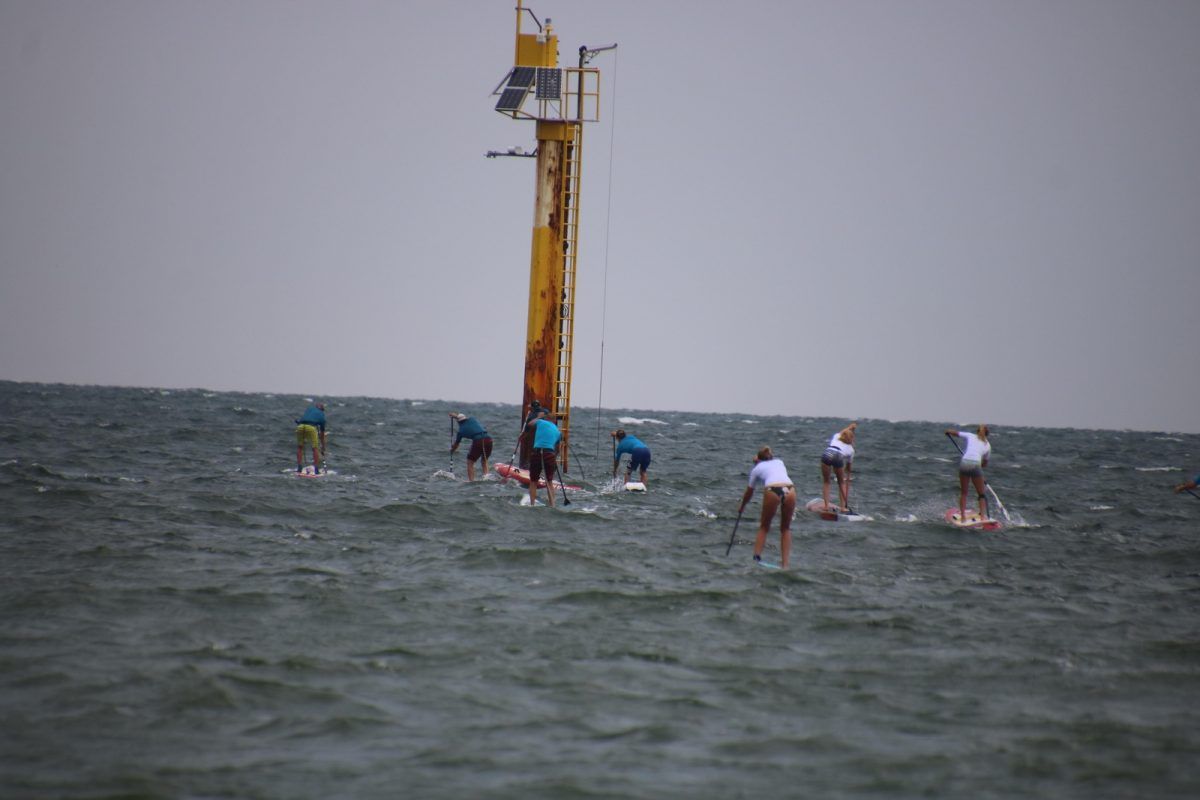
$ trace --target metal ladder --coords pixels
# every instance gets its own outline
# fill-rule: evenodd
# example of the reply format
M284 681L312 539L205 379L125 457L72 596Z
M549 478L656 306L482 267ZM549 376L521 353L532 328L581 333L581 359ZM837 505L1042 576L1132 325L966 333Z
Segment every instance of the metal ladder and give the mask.
M564 470L568 466L570 421L570 393L572 370L574 313L578 246L580 189L582 154L582 124L570 125L573 136L566 143L561 209L563 224L562 283L562 298L559 317L559 339L558 360L554 382L554 409L559 418L559 425L563 440L560 457Z

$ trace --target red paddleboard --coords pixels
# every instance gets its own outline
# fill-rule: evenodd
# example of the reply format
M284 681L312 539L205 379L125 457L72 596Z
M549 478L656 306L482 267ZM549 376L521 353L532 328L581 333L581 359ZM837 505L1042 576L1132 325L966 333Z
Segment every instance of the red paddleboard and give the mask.
M515 480L525 486L529 486L530 478L528 470L506 464L496 464L495 471L504 478ZM583 487L569 484L564 484L566 490L578 490ZM546 488L547 484L545 478L541 477L538 482L539 488ZM554 488L559 488L559 484L555 480Z
M1002 529L1002 524L997 520L989 518L982 518L977 511L967 508L965 518L961 519L957 508L949 508L944 515L945 520L953 526L958 528L985 531L994 531Z

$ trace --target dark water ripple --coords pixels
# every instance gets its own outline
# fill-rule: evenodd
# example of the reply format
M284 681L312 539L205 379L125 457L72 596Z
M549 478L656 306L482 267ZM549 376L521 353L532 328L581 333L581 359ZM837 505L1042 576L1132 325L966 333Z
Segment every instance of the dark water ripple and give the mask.
M1017 524L989 536L952 531L939 520L955 493L952 449L937 423L861 421L855 505L875 519L853 526L798 519L792 570L767 571L748 563L754 522L743 518L731 556L725 554L751 453L768 443L784 458L805 499L820 493L816 457L841 420L647 412L606 414L602 426L633 425L654 450L651 493L613 493L606 485L605 443L577 436L571 505L552 510L520 508L518 488L494 479L466 485L462 462L447 459L446 405L364 398L330 399L332 476L315 482L290 475L300 397L0 383L0 609L1 797L332 797L978 797L1179 798L1200 796L1200 546L1200 501L1168 490L1200 466L1200 436L1156 433L1000 428L990 480ZM501 461L511 449L512 406L469 408L492 427Z

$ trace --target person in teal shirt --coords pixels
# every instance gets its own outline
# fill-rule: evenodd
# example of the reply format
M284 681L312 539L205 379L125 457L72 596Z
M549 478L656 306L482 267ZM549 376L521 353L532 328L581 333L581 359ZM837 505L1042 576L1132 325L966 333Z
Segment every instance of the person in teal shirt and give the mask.
M488 460L493 450L493 440L477 419L458 412L449 412L449 415L457 421L458 425L457 437L451 447L449 452L454 453L463 439L468 438L472 443L467 456L467 473L469 481L475 481L475 461L482 459L482 473L486 476L488 469Z
M613 475L615 479L621 458L625 453L631 456L626 472L625 480L628 484L634 468L638 469L640 474L640 481L645 485L647 478L647 470L651 462L651 451L641 440L634 436L626 433L623 429L617 429L610 434L615 440Z
M297 472L302 472L304 467L304 449L306 444L310 445L312 451L314 472L319 474L321 463L324 457L326 444L326 435L325 428L327 420L324 411L325 407L323 403L318 402L310 405L299 419L294 420L297 425L295 433L297 445ZM318 455L318 444L320 449L320 459Z
M557 468L556 456L558 446L562 437L557 425L546 417L547 411L543 408L540 417L527 424L526 431L532 436L532 445L529 464L529 497L531 506L536 504L539 479L544 475L548 491L547 505L554 506L555 496L553 488L553 477Z

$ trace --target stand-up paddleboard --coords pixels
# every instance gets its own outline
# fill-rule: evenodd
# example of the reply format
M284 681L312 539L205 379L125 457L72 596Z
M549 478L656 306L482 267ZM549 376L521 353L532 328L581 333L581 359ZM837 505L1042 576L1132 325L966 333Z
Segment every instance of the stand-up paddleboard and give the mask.
M324 478L328 473L328 468L324 471L317 473L312 465L307 465L300 471L292 473L298 477L313 478Z
M515 480L525 486L529 486L530 478L528 470L506 464L496 464L495 471L504 478ZM540 477L538 481L539 488L547 488L547 483L545 477ZM580 490L582 487L570 484L564 484L565 489L570 490ZM558 489L559 485L557 481L554 481L553 488Z
M870 518L852 510L845 512L839 511L835 505L826 509L822 498L814 498L807 503L805 507L807 511L814 513L824 520L831 521L845 521L849 522L858 521L865 521Z
M1000 530L1003 524L999 521L991 518L982 518L976 510L968 509L962 519L957 508L950 508L945 512L944 517L946 521L955 527L963 529L990 531Z
M625 491L636 492L643 492L647 491L647 487L643 482L637 481L632 481L624 483L623 487Z

